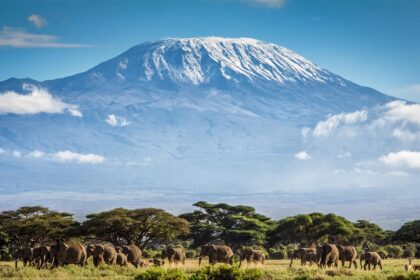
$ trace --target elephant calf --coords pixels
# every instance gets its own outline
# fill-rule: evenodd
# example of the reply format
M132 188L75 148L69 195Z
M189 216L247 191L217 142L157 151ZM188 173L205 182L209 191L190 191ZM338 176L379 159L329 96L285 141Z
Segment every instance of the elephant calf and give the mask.
M291 256L291 260L289 266L290 267L292 266L294 258L295 259L299 259L301 260L301 264L302 266L305 265L306 261L305 260L305 255L310 252L316 254L316 248L314 247L309 247L305 248L301 248L294 250Z
M127 256L123 253L121 252L117 252L116 257L116 264L120 266L126 266L128 265Z

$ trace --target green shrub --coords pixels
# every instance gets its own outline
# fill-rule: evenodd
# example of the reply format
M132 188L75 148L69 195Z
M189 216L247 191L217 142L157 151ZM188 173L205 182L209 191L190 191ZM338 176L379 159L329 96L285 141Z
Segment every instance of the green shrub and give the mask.
M208 266L201 269L195 272L188 280L258 280L269 279L273 278L268 275L268 274L263 272L257 268L242 270L237 267L235 267L224 265L219 266Z
M282 250L275 251L273 250L269 250L269 258L272 259L287 259L288 256L286 251Z
M135 280L162 280L165 278L163 278L166 272L165 271L163 268L151 268L139 274L135 277Z
M142 254L144 258L160 258L161 256L161 251L155 250L150 250L146 249L142 251Z
M402 274L392 275L387 277L388 280L420 280L420 274L418 273L412 272L408 274Z
M162 268L151 268L139 274L135 277L135 280L187 280L188 278L184 272L180 269L177 268L173 269L169 269L166 271Z
M387 257L390 258L401 258L403 254L403 250L400 246L396 245L388 245L384 248L387 252Z

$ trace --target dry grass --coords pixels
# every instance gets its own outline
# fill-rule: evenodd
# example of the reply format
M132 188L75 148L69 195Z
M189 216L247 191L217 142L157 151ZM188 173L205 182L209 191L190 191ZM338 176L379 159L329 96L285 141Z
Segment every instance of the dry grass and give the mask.
M268 260L264 266L255 266L267 273L269 279L366 279L388 279L388 277L401 275L406 277L408 274L404 270L403 266L408 262L404 259L389 259L384 261L384 268L382 271L378 269L375 271L366 271L359 269L340 268L326 269L327 270L319 269L315 266L310 267L308 266L303 268L296 262L293 267L289 269L289 260ZM17 271L14 267L14 263L10 262L2 262L0 265L0 279L132 279L140 272L146 270L143 268L125 267L127 268L103 266L99 268L95 268L91 263L86 267L80 267L72 265L62 268L51 270L38 270L32 267L22 267L21 262ZM176 266L188 274L193 274L198 268L198 260L188 260L186 264ZM420 279L420 273L412 273L410 279ZM245 264L242 269L254 267L253 265L249 266ZM205 261L202 266L208 265ZM170 268L167 264L164 268Z

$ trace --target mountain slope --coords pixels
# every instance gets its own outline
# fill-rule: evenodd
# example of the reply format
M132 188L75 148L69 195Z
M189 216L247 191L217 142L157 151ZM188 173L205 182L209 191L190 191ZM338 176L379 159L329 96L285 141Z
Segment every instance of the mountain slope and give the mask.
M180 191L203 200L210 198L220 201L234 193L243 195L256 193L283 193L299 191L321 192L316 201L322 201L322 193L341 188L366 187L375 184L389 186L396 182L387 178L374 180L361 173L346 175L334 173L336 169L359 170L361 162L374 161L391 148L402 147L383 137L372 137L368 144L363 137L356 138L357 132L350 130L351 138L319 139L304 138L302 133L311 129L332 114L338 114L330 128L346 121L342 114L363 110L368 111L366 119L374 117L375 112L385 104L396 99L372 89L358 85L324 69L286 48L252 39L209 38L171 39L141 44L84 72L65 78L40 82L28 79L10 79L0 83L0 92L11 91L27 94L21 86L29 83L48 91L50 95L64 102L66 107L79 110L83 117L70 114L68 109L56 114L43 113L30 115L0 114L0 195L15 197L20 193L47 192L54 194L73 192L82 195L122 193L121 205L133 205L130 194L140 192L144 200L162 202L162 196L167 192L166 203ZM86 162L98 155L104 159L90 164ZM82 212L81 201L72 200ZM99 207L106 207L106 199L100 203ZM299 151L308 153L300 158ZM81 157L85 162L76 161Z

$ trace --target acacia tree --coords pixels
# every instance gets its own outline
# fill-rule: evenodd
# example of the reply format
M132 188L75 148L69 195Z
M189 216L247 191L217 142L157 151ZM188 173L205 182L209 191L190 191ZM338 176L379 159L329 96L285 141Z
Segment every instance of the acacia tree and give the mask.
M354 231L354 225L343 217L332 214L312 213L310 214L306 214L289 217L280 220L274 230L270 231L269 236L269 245L273 246L279 243L305 243L301 245L308 246L315 243L325 241L329 238L335 240L342 240L351 235Z
M359 220L354 224L355 230L351 237L349 237L349 241L353 244L358 245L364 244L363 248L367 244L372 243L377 244L381 244L385 242L386 238L388 238L390 234L389 232L382 229L382 228L375 224L365 220Z
M400 229L396 231L392 239L398 242L409 242L420 243L420 220L413 220L415 221L408 222L403 225Z
M75 232L79 225L73 218L73 215L68 213L52 211L47 208L39 206L27 206L19 208L15 211L4 211L0 213L0 227L6 240L7 240L10 251L13 251L20 247L29 246L33 246L39 244L51 243L58 239L67 237L69 232Z
M236 249L242 246L258 245L262 246L265 242L266 232L272 227L273 223L269 218L255 212L254 207L245 206L241 205L237 206L232 206L224 203L216 204L211 204L205 201L201 201L193 204L200 209L180 216L190 222L191 232L188 238L193 241L192 246L197 247L209 243L220 241Z
M110 242L116 245L135 244L142 248L169 242L175 240L178 236L188 234L189 230L188 222L181 218L175 216L160 209L152 208L147 208L130 210L122 208L117 208L109 211L87 215L87 220L83 223L82 227L86 234L93 238L104 241Z

